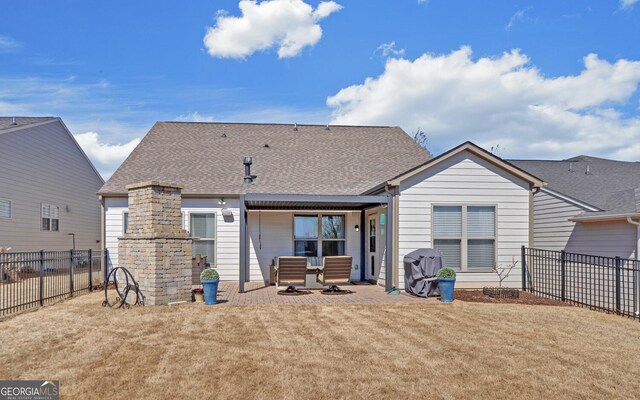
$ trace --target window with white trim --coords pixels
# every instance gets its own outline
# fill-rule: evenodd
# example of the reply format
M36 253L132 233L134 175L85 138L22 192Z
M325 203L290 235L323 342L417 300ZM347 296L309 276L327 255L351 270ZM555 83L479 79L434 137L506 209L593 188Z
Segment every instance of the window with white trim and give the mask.
M59 219L60 215L58 206L56 206L44 203L41 203L41 230L50 231L59 231Z
M123 229L122 233L124 234L127 232L129 223L129 213L127 212L123 212Z
M465 272L486 272L491 270L495 264L496 212L496 207L492 205L438 205L433 207L432 229L433 235L433 247L441 252L446 266Z
M345 255L346 249L345 222L345 215L339 215L306 214L302 215L294 215L294 255L319 258L329 256Z
M189 219L190 227L189 232L191 237L198 238L193 241L192 248L193 256L197 255L206 256L206 262L211 265L215 265L215 246L216 238L215 219L216 213L189 213Z
M12 204L10 200L6 199L0 199L0 218L11 218L12 214L12 207L11 209Z

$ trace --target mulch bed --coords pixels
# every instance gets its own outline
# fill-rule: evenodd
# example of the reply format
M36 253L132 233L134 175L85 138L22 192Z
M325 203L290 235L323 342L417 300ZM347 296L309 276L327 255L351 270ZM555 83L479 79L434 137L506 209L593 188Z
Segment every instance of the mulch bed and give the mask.
M534 295L530 293L521 291L518 298L494 298L483 294L482 290L455 290L454 295L454 299L466 302L493 303L504 303L521 304L536 305L559 306L570 306L569 304L556 300Z

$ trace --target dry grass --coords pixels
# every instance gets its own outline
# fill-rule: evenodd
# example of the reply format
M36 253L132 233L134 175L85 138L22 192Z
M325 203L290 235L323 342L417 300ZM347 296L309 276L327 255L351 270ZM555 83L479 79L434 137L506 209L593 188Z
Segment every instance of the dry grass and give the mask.
M625 319L578 308L454 302L448 304L338 305L208 307L202 304L122 310L102 309L100 292L47 307L0 322L0 379L60 379L63 398L361 398L422 397L450 399L469 398L634 398L640 393L640 363L638 357L640 323Z

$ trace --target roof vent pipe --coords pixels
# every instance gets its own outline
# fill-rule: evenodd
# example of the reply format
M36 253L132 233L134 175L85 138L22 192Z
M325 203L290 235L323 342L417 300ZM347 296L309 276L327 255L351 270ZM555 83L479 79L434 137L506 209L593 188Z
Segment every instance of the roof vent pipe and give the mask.
M591 174L590 172L590 168L589 164L586 164L586 169L585 173L586 175L590 175Z
M243 159L243 163L245 167L245 171L244 184L246 185L250 185L256 177L255 175L251 175L251 173L252 157L246 155Z
M14 116L12 119L12 125L17 125L16 119Z
M298 128L297 123L294 123L294 131L298 131Z

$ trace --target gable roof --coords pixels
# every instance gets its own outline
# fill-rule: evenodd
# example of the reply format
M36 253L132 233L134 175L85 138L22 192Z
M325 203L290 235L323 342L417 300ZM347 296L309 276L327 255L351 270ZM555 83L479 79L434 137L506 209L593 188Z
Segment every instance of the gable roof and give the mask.
M626 162L581 155L563 160L511 160L510 162L543 178L548 184L547 188L598 209L598 212L590 212L591 215L614 215L632 213L638 213L635 188L640 188L640 162Z
M314 125L230 123L158 122L100 190L101 195L126 195L125 185L150 179L184 184L183 195L238 195L242 193L358 195L370 188L431 159L430 154L415 143L413 139L398 127L352 126ZM244 169L243 156L253 156L252 174L258 177L249 187L243 187Z
M392 178L388 183L395 186L399 185L403 181L452 157L463 152L468 152L477 156L487 161L536 187L541 187L546 184L542 179L506 161L471 142L467 141L456 147L446 152ZM373 192L380 189L380 186L369 191Z
M48 122L57 119L54 117L0 117L0 133L4 133L2 131L25 126L44 122Z
M79 152L85 159L93 171L103 184L104 180L91 161L74 137L60 117L0 117L0 134L7 134L11 132L18 132L22 131L26 132L30 129L34 127L51 123L58 123L69 137Z

